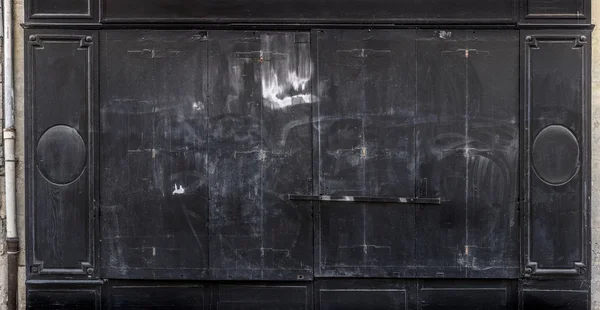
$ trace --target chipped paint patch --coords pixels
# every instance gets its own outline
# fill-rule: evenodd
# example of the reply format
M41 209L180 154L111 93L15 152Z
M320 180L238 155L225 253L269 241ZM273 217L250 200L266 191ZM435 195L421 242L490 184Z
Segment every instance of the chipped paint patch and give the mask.
M194 102L192 106L193 106L193 109L197 111L201 111L204 110L204 103L203 103L199 101L195 102Z
M288 72L288 77L285 83L280 83L279 78L275 69L271 69L269 73L262 73L262 93L263 99L267 100L271 108L276 109L282 109L293 105L312 102L310 93L302 93L305 89L309 79L307 78L299 78L296 72ZM299 92L298 94L292 95L290 94L294 92Z
M171 194L176 195L183 195L185 192L185 190L181 184L178 188L178 186L179 185L175 184L173 193Z
M448 31L442 31L444 30L440 31L439 32L439 38L444 39L450 39L452 35L452 32Z
M261 36L261 49L260 54L262 94L265 106L274 109L283 109L294 105L312 103L313 97L310 92L310 82L312 74L312 63L310 59L310 52L307 45L298 49L294 36L286 36L284 37L265 34Z

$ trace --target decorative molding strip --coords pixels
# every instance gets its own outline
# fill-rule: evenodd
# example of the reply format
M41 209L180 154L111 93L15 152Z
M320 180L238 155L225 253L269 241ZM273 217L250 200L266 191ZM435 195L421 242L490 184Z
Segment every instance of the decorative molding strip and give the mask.
M589 133L586 117L588 100L586 94L586 56L587 51L585 47L588 41L587 35L565 34L555 34L551 35L527 35L524 39L524 63L523 67L524 77L524 122L523 145L524 149L523 178L524 183L523 192L524 197L523 204L524 221L523 228L525 241L524 252L524 277L539 276L573 276L580 277L586 275L588 262L587 247L588 249L587 219L588 199L586 198L587 184L584 180L588 162L588 147L587 141ZM549 184L534 171L532 156L533 133L532 128L532 106L535 110L532 92L532 51L542 49L542 43L548 43L567 44L572 42L572 50L579 50L581 54L581 75L580 82L581 114L576 126L582 129L577 138L580 142L579 147L581 171L577 171L578 178L573 178L581 181L580 217L581 240L579 245L581 261L574 261L571 268L540 267L539 261L532 257L533 247L532 238L531 179L536 177L548 187L560 187L576 181L571 178L562 184ZM562 125L558 118L556 125ZM564 61L572 61L567 59L560 59Z
M30 167L27 172L27 184L32 188L28 192L28 213L29 228L28 249L29 265L28 274L37 276L42 275L80 276L91 277L96 273L94 268L96 257L95 249L97 221L95 192L96 164L95 146L96 124L95 115L94 66L95 58L93 46L94 40L93 35L73 34L59 34L64 31L49 32L44 30L41 34L33 34L28 37L28 59L26 64L28 88L26 90L27 98L28 140L27 157L30 162ZM36 63L37 53L46 49L52 44L64 44L67 43L73 44L73 48L85 52L85 75L87 79L85 93L85 110L82 115L88 115L83 124L87 126L84 137L86 144L82 150L84 167L81 175L88 179L74 181L63 184L57 184L38 176L38 169L33 169L36 146L39 142L32 134L36 129L36 120L40 117L34 112L47 103L37 102L34 94L36 82L34 72ZM66 188L77 182L85 182L85 187L88 192L86 200L88 204L80 207L86 208L85 215L82 219L89 221L85 226L87 230L86 246L86 257L82 257L78 268L47 267L42 254L37 252L37 236L36 231L38 218L36 214L41 206L36 201L37 193L39 189L41 180L45 180L49 186L57 188ZM62 125L60 120L49 120L57 123L53 126ZM65 126L58 127L71 128Z
M92 13L92 9L93 5L92 1L99 1L97 0L86 0L86 12L78 13L54 13L34 12L35 0L28 0L28 11L30 12L29 19L93 19L94 17ZM39 1L50 1L48 0L36 0Z
M589 5L587 0L582 0L582 11L578 11L574 13L573 12L569 13L531 13L531 0L520 0L523 1L524 11L524 19L588 19L587 13L589 10ZM565 0L566 3L571 2L577 0Z

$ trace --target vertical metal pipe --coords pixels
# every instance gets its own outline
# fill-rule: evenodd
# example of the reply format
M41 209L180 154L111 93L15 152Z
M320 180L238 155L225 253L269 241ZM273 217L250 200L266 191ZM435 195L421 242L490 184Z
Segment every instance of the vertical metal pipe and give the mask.
M8 286L7 290L8 298L8 310L17 310L18 282L18 264L19 244L18 239L11 239L7 239L8 277Z
M13 26L12 24L13 20L12 11L13 5L12 0L3 0L3 25L4 61L4 129L14 129L14 107L13 62Z
M5 197L7 229L8 269L8 309L13 310L17 310L18 278L18 266L19 242L17 224L16 199L16 188L15 133L13 67L13 0L2 0L3 18L3 51L4 69L3 73L4 91L4 139L5 161Z

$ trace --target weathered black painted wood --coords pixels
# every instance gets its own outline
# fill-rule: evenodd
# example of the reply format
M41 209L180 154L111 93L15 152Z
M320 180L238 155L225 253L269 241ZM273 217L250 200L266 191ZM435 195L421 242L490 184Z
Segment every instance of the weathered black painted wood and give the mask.
M523 310L552 310L556 309L565 310L584 310L589 309L588 296L588 291L586 290L560 291L562 290L525 290L523 293Z
M68 1L62 0L30 0L25 2L25 14L27 22L39 22L54 23L58 22L75 23L82 23L97 22L99 19L99 6L100 0L72 0Z
M416 114L418 179L422 193L443 199L439 207L417 206L416 221L416 259L421 277L487 277L512 278L518 276L518 240L517 210L518 128L518 42L515 31L424 31L417 43L417 101Z
M518 24L554 24L589 25L591 21L591 0L521 0L487 1L464 0L451 2L447 1L428 0L421 2L410 0L393 1L389 0L368 1L364 0L355 0L350 3L338 0L318 1L314 0L278 2L273 0L259 5L249 0L206 1L198 0L74 0L70 1L52 0L29 0L25 2L26 19L27 23L65 23L72 24L97 22L108 23L179 23L190 22L213 23L310 23L333 24L337 23L396 24Z
M521 125L519 118L519 54L516 50L518 45L518 35L516 31L496 32L475 31L470 34L466 41L476 41L465 45L476 50L469 53L468 66L468 137L465 152L469 158L468 180L467 187L468 203L466 233L468 233L469 254L465 257L470 268L469 277L513 278L518 274L519 255L518 202L519 133L518 129Z
M589 182L590 178L589 155L590 142L589 129L589 83L589 67L590 59L589 32L569 31L522 31L522 66L524 126L523 137L524 158L523 169L523 255L525 274L529 276L559 276L566 275L583 277L588 275L590 246L589 217Z
M319 1L315 0L293 1L279 1L271 0L258 3L250 0L133 0L103 0L103 18L105 22L183 22L187 21L204 22L233 22L237 23L264 22L304 23L311 22L333 23L338 22L367 23L440 23L461 21L471 23L508 23L516 21L517 7L517 0L483 0L440 1L432 0L421 1L405 0L398 1L388 0L369 1L365 0L342 1L338 0Z
M311 95L310 90L311 64L307 33L274 33L214 31L209 34L210 56L209 148L210 220L210 266L212 279L240 279L307 280L312 278L312 209L309 202L293 202L287 199L288 194L308 194L311 188Z
M449 310L460 309L471 310L488 309L498 310L517 309L517 303L516 302L517 290L516 282L508 281L498 281L470 280L457 281L453 280L425 280L419 283L419 294L420 309L425 310Z
M45 276L58 276L87 277L96 275L97 209L96 155L97 149L97 106L96 91L97 33L93 31L43 31L27 32L26 52L27 58L25 73L28 87L26 102L26 144L27 154L26 163L28 232L27 237L27 251L28 273L30 277Z
M319 30L316 34L316 55L318 71L318 110L314 135L318 148L318 156L313 164L319 181L318 194L331 196L415 197L414 174L414 148L415 68L412 62L414 58L414 31L393 32L387 31ZM321 201L316 211L315 259L318 267L317 276L385 277L414 276L415 248L414 206L397 207L386 203L376 202L365 204Z
M137 31L111 31L102 34L101 115L101 202L102 276L110 278L159 279L199 279L206 276L208 265L208 244L207 121L208 113L207 90L207 48L206 33L197 31L169 31L159 32Z
M531 277L521 280L519 284L520 302L518 309L527 310L555 309L578 310L590 309L591 302L590 289L591 282L585 279L581 280L575 280L564 277L553 279L546 277L540 280Z
M174 282L152 281L138 281L134 282L128 281L110 281L105 287L103 299L103 309L112 309L116 310L123 309L188 309L209 309L211 298L211 284L205 283Z
M29 283L26 293L26 298L27 302L26 307L33 310L44 309L101 309L102 300L101 297L101 283L93 284L79 282L64 282L62 283L51 283L37 284Z
M546 23L551 24L562 24L560 23L581 24L590 23L592 10L590 9L592 4L590 0L521 0L521 23L528 24L542 24Z
M96 283L88 281L29 281L30 309L148 309L152 308L169 309L261 309L335 310L392 309L540 309L542 308L523 308L523 303L517 304L517 281L507 280L482 280L382 279L326 279L313 282L243 282L231 281L225 282L203 281L146 281L112 280ZM579 290L563 290L548 298L539 298L540 294L550 294L549 285L545 284L534 289L526 285L522 293L527 294L526 304L548 305L550 310L554 304L557 309L585 309L578 306L587 304L587 292Z
M215 283L213 288L211 309L222 310L236 310L240 309L249 310L309 310L313 309L312 284L308 283L260 283L262 282L240 283L233 282L231 283Z
M320 310L348 310L379 309L417 309L417 282L404 280L377 280L373 279L357 280L341 280L326 280L318 281L315 285L315 309Z
M26 31L26 170L28 305L31 309L56 308L124 309L156 307L178 309L590 309L590 56L591 0L384 0L266 1L232 0L25 0L25 28L41 29Z
M326 255L338 255L344 259L354 259L350 253L341 254L345 242L361 237L360 224L378 228L362 235L399 236L405 242L404 255L414 251L420 258L400 265L411 275L428 276L516 277L518 272L517 182L518 152L518 40L514 31L481 33L441 31L424 31L416 42L413 32L394 32L405 41L395 49L375 49L377 42L399 42L391 36L380 40L377 36L387 32L367 32L364 39L355 43L345 37L359 36L361 31L341 31L336 35L326 35L333 30L320 31L317 51L319 73L317 135L319 149L316 170L320 180L318 192L326 196L357 196L370 194L374 197L391 195L390 189L395 190L394 195L441 196L442 206L419 206L415 216L415 207L396 212L405 212L395 219L396 223L410 223L403 233L386 233L380 229L395 227L365 215L381 213L384 209L369 205L352 205L321 201L317 214L317 247L326 247L330 244L335 249L316 250L316 260L336 261ZM368 57L384 59L387 52L396 61L369 68ZM343 262L343 269L368 267L366 262L350 264ZM419 162L420 175L415 183L414 166L415 159ZM368 251L369 243L363 242L363 257ZM369 83L380 88L369 93ZM347 273L322 274L332 276L351 275ZM332 238L339 234L336 240L323 240L321 236ZM378 245L373 249L385 249L387 245ZM384 214L388 220L395 221L392 215ZM394 70L389 78L384 70ZM443 74L432 74L431 70L439 70ZM396 97L407 101L395 103ZM415 143L420 153L413 153ZM386 113L392 116L386 124ZM468 243L469 229L473 236ZM392 135L382 134L382 128ZM420 224L412 228L415 220Z
M417 89L418 104L416 114L419 120L417 132L417 155L420 189L425 194L440 197L444 200L441 206L432 209L419 207L416 214L418 237L416 250L419 264L424 265L440 266L436 273L440 276L457 276L446 270L455 268L464 275L467 269L467 261L463 254L468 251L465 235L466 218L467 160L465 155L466 133L466 116L468 116L467 74L468 68L466 54L467 45L463 33L451 32L437 33L431 30L429 37L421 39L417 42L417 56L416 63L418 76ZM458 258L464 266L459 266ZM436 74L430 74L435 70Z

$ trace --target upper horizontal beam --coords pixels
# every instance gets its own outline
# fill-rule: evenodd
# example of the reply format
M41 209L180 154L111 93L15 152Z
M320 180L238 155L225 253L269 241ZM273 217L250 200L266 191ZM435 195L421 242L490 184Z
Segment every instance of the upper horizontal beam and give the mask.
M115 24L257 24L339 25L343 24L362 25L443 25L504 25L535 24L564 25L583 27L590 26L591 5L589 0L557 0L552 2L537 0L467 0L449 1L427 0L300 0L290 1L268 0L261 1L249 0L77 0L70 1L52 0L26 0L26 25L45 24L57 25L62 24L98 24L102 25Z

